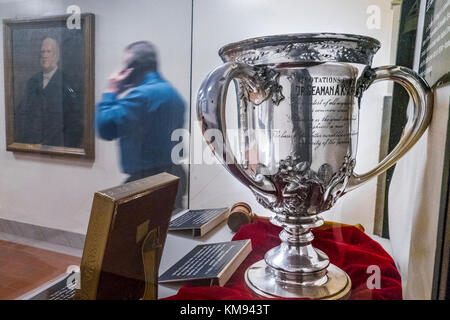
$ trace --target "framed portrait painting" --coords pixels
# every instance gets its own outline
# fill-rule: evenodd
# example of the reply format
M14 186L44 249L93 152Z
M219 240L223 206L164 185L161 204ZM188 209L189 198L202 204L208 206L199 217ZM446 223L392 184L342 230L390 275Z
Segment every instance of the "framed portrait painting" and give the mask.
M28 152L95 159L94 102L94 26L95 20L93 14L80 14L78 24L68 22L74 17L69 15L31 19L3 19L4 35L5 97L6 130L7 150L15 152Z

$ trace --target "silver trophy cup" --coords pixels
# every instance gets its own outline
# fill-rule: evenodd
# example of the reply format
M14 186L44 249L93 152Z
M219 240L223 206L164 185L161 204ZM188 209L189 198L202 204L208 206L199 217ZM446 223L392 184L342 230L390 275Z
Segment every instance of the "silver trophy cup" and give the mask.
M368 180L382 173L397 162L416 142L425 131L431 119L432 97L428 84L413 71L404 67L390 66L371 68L372 58L381 45L376 39L356 35L334 34L291 34L250 39L224 46L218 53L225 63L210 73L202 84L198 94L197 112L204 136L218 158L232 175L251 189L259 203L273 212L271 223L284 228L280 235L281 245L268 251L264 259L251 266L246 273L246 282L253 291L262 296L272 298L280 297L291 298L336 299L346 298L350 294L351 280L345 272L330 263L326 254L312 246L313 235L310 229L322 225L323 221L319 214L331 208L338 198ZM414 102L413 114L397 147L372 170L364 174L356 174L354 170L358 139L360 102L362 94L371 84L381 80L393 80L405 88ZM239 147L234 153L228 137L226 119L226 96L231 79L235 82L238 102ZM213 139L207 132L212 129L219 130L223 137L223 145L219 147L220 139Z

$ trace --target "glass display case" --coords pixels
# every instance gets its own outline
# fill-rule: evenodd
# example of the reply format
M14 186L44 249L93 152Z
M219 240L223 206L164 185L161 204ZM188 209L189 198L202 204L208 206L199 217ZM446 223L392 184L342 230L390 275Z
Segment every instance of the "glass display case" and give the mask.
M252 286L245 270L265 257L273 269L262 269L278 277L255 277L277 291L269 297L279 297L280 289L299 281L289 271L311 272L300 281L307 286L325 282L337 273L345 292L335 297L351 299L448 299L450 142L449 127L449 1L433 0L313 1L163 0L0 0L2 25L0 57L0 169L0 300L48 298L43 292L51 287L64 288L68 278L76 280L85 244L93 197L96 191L125 185L165 172L180 178L173 219L192 209L232 208L237 203L246 208L231 231L223 221L199 238L169 231L158 271L164 272L198 244L252 239L253 250L225 285L219 288L189 288L182 285L159 285L159 298L261 299L261 285ZM371 176L383 172L396 161L381 161L391 152L404 155L392 168L375 179L358 179L354 172L366 172L383 163ZM318 291L304 289L303 298L333 297L333 293ZM150 232L140 225L135 231L140 239ZM372 81L393 76L397 84ZM353 183L367 182L348 193ZM224 155L225 168L216 156ZM327 272L328 264L340 267ZM350 261L364 261L358 268ZM334 115L346 115L333 122ZM227 97L227 107L219 108ZM401 139L406 148L396 146ZM269 250L283 243L280 250Z

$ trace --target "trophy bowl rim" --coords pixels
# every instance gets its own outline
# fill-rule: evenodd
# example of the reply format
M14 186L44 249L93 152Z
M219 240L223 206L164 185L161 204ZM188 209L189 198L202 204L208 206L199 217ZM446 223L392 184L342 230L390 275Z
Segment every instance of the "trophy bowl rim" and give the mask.
M244 52L250 50L254 50L263 48L296 43L306 43L308 42L320 44L341 42L353 43L359 47L369 50L372 54L376 53L381 46L380 41L374 38L368 36L353 34L324 32L322 33L296 33L262 36L249 38L222 46L219 50L219 56L225 61L227 56L232 52Z

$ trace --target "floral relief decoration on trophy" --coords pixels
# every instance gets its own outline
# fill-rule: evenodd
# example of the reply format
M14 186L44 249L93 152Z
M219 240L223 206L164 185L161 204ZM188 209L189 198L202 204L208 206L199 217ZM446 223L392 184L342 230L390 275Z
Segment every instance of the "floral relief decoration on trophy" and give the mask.
M317 172L311 169L309 161L301 161L299 156L288 156L286 159L279 162L277 173L270 178L276 190L275 194L279 196L274 202L272 197L262 196L260 192L254 192L258 202L266 208L278 213L294 216L315 215L328 210L332 207L339 197L343 195L346 184L346 178L350 177L353 171L355 161L350 157L346 156L340 170L334 174L331 165L327 163L321 165Z
M255 67L254 72L254 76L251 78L245 78L241 80L240 99L244 101L246 106L248 105L248 101L252 102L254 106L259 105L270 98L275 105L279 105L285 98L282 92L282 87L279 83L280 74L272 69L267 67Z

